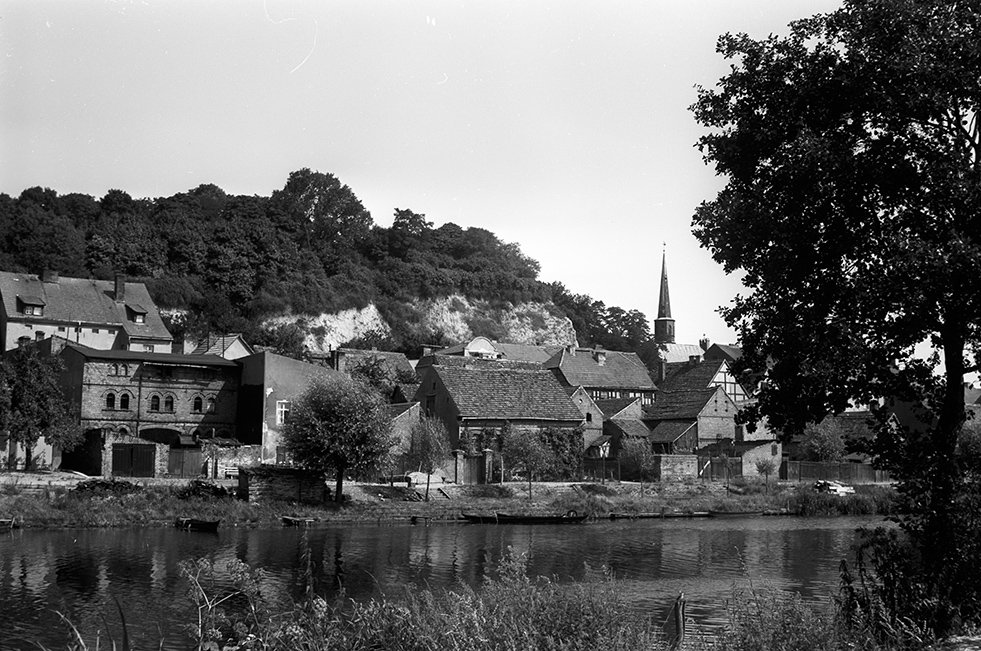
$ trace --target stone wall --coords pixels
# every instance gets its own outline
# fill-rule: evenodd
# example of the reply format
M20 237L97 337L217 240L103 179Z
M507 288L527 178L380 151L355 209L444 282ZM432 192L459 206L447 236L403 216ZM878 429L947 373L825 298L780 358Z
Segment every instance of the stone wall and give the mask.
M654 468L656 480L664 482L673 481L679 481L688 478L693 478L697 476L697 466L698 458L694 455L658 455L656 458Z
M323 504L329 500L330 492L322 475L301 469L269 466L257 466L248 468L244 467L239 469L239 497L257 505L274 501L295 502L307 504Z
M202 453L202 461L207 464L206 476L215 479L221 479L238 476L240 466L258 466L261 461L262 445L243 445L241 446L231 446L215 447L203 446Z

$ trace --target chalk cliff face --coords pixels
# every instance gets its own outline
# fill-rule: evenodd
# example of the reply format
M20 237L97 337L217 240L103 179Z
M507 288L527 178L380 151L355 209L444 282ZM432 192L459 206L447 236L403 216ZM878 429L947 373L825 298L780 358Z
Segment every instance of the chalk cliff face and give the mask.
M270 318L263 322L264 327L275 328L294 323L305 333L305 344L311 352L324 352L356 339L391 336L394 328L413 331L426 341L451 344L469 341L476 336L486 336L494 340L511 343L573 345L577 344L576 334L571 321L550 304L530 303L514 305L507 303L502 305L472 300L458 295L438 299L416 300L402 306L401 319L405 322L396 324L389 323L373 303L361 309L350 309L334 314L304 315L287 315Z

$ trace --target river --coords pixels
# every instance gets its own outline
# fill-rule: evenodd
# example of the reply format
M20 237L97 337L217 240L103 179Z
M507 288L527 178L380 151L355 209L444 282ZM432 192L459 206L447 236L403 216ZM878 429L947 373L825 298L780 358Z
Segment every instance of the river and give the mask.
M492 576L509 548L528 555L529 573L564 581L582 578L587 568L609 568L638 612L650 611L661 618L678 592L687 594L689 617L708 630L725 621L725 603L737 585L768 586L799 593L814 603L827 604L837 585L840 559L851 558L858 527L877 525L882 519L762 517L741 519L685 519L602 522L562 526L478 525L329 525L307 531L318 591L330 596L342 585L348 596L361 599L414 587L449 588L461 581L476 586L487 576ZM66 614L94 649L95 631L108 624L119 642L120 629L113 599L118 599L126 616L130 635L143 648L180 649L190 648L182 628L195 618L178 565L183 559L208 558L221 567L234 558L263 569L262 593L282 603L298 596L303 574L300 559L302 529L229 528L210 534L164 529L58 530L17 530L0 536L0 649L33 649L37 641L52 649L64 648L67 630L55 611Z

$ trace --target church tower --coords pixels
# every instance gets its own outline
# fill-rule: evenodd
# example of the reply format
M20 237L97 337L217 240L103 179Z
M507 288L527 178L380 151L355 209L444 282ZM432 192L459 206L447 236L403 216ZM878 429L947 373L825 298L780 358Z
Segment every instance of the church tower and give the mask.
M662 269L658 310L658 315L654 323L654 339L656 343L675 343L675 321L671 318L670 303L666 265L666 250L662 258Z

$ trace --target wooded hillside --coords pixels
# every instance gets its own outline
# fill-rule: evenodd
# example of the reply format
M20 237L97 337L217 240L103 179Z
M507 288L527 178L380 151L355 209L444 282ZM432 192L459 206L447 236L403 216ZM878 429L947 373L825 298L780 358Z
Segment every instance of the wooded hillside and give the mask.
M0 193L0 269L38 273L49 268L68 276L110 279L116 272L145 282L160 308L186 308L188 320L169 324L175 332L242 331L252 341L289 352L296 333L263 327L262 321L272 315L329 313L374 303L395 329L384 341L360 342L412 353L425 343L440 343L441 334L400 331L406 300L457 295L503 303L547 302L572 320L581 345L601 345L611 349L640 350L651 340L647 320L640 311L608 307L588 296L572 294L560 284L539 281L539 263L523 254L517 244L504 242L485 229L447 223L437 227L423 215L397 208L392 228L377 227L353 191L330 174L304 169L291 173L284 187L268 196L234 196L211 184L168 197L136 200L121 190L111 190L101 199L36 187L24 190L17 199ZM485 334L494 338L493 324L487 323Z

